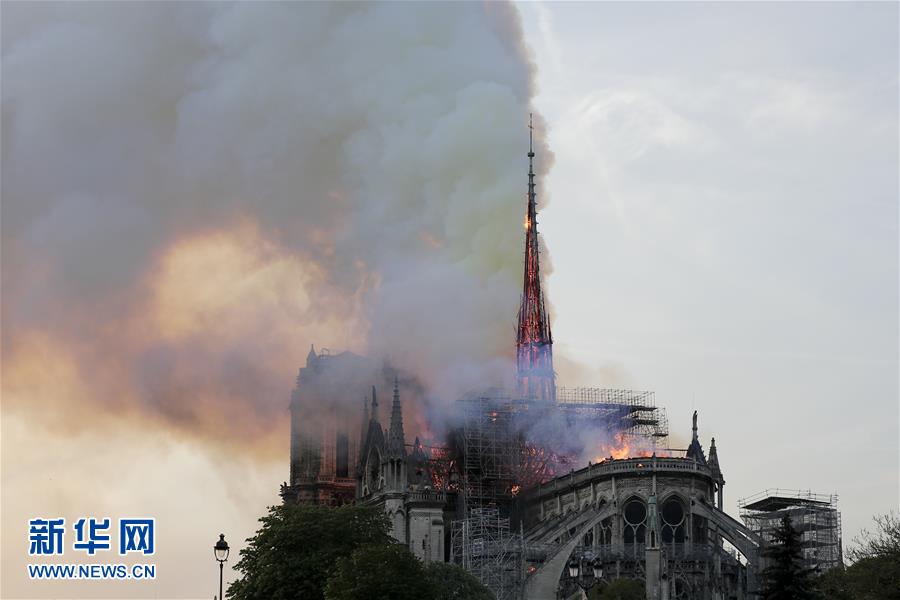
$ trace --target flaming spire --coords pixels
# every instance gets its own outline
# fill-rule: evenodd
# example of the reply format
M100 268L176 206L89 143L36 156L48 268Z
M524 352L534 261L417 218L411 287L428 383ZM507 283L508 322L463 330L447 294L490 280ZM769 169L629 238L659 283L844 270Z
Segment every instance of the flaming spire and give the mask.
M517 379L518 391L522 396L544 400L555 401L556 393L552 356L552 337L549 320L545 307L540 281L538 235L537 228L535 187L533 167L533 124L530 117L529 128L529 164L527 209L525 221L525 255L524 286L518 316L517 339Z

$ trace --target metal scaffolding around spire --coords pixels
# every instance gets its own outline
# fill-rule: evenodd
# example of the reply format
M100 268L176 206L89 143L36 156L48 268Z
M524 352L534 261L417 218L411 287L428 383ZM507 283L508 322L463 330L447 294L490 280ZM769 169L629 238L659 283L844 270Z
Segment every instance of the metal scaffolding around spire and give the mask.
M527 205L525 221L525 251L523 292L518 315L517 338L517 385L519 394L527 398L554 401L556 396L552 354L552 337L549 318L546 312L541 285L538 234L537 230L535 180L533 165L534 152L533 147L533 123L530 117L529 126L529 163Z

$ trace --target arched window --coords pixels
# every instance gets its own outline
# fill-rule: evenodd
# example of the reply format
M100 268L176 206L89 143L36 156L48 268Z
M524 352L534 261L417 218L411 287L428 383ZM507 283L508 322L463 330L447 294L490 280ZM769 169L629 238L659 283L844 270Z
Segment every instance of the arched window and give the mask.
M636 555L639 551L639 547L645 543L646 529L647 508L644 502L638 498L632 498L625 503L623 510L623 538L626 549L626 554Z
M662 503L660 512L661 520L661 535L663 543L669 546L673 552L677 551L677 547L685 542L686 532L687 515L684 504L677 496L671 496Z
M612 544L612 533L613 517L608 517L599 524L599 538L598 544L602 546L608 546Z
M582 545L586 547L592 547L594 544L594 535L593 528L583 535Z

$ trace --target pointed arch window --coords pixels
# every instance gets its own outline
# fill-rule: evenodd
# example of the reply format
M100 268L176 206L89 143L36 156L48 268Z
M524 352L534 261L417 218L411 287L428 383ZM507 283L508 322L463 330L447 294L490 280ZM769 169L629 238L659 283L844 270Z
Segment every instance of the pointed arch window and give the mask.
M646 539L646 530L647 508L646 504L639 498L635 497L627 501L624 506L622 514L623 520L623 540L626 548L626 554L636 555L641 551Z

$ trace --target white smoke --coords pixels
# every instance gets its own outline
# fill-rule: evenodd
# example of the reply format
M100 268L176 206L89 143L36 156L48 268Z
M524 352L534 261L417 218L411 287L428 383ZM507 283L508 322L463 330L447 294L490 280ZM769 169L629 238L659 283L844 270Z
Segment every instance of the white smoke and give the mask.
M311 343L383 357L418 375L442 397L507 372L520 282L528 117L533 69L523 49L519 19L512 5L464 3L153 3L6 4L3 22L3 223L4 355L23 359L22 335L48 335L82 370L107 361L105 389L85 395L112 406L126 398L193 429L202 428L212 407L259 427L283 415L291 379ZM538 170L544 173L552 161L538 126Z

